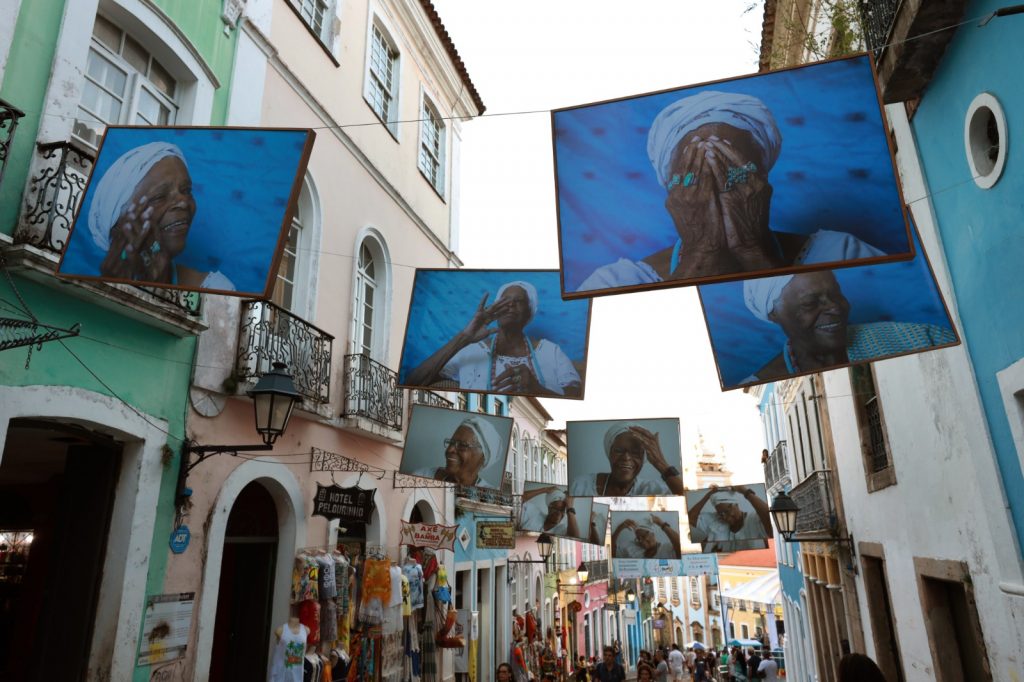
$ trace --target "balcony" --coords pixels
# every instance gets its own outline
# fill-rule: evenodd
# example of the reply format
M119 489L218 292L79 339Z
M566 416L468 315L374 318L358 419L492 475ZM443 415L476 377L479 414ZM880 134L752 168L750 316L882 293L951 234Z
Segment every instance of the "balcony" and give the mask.
M244 300L241 306L239 337L236 365L236 377L243 380L257 379L272 368L274 362L283 362L293 375L296 389L311 406L328 403L330 399L330 385L333 336L316 327L286 310L266 301Z
M3 177L10 151L19 121L25 113L3 100L0 100L0 184L2 184Z
M830 485L830 473L827 469L812 472L788 493L799 508L796 520L795 536L797 540L832 539L836 538L837 520Z
M587 581L588 584L602 580L607 580L609 577L608 560L597 560L584 562L588 572Z
M362 354L351 354L344 357L344 396L342 410L342 417L353 421L350 426L371 435L395 442L400 441L404 417L404 391L398 387L398 376L396 372Z
M767 488L771 490L779 486L783 486L788 482L790 477L788 468L787 445L786 440L781 440L775 447L764 464L765 478Z
M469 486L455 485L455 495L461 502L470 501L490 505L505 507L514 507L515 497L511 493L473 486ZM462 506L467 507L464 503Z
M859 0L859 9L867 48L875 54L878 78L883 100L886 104L913 100L919 97L931 79L946 49L957 31L948 28L963 20L966 0L927 1L923 0Z
M419 404L434 407L451 409L454 407L454 403L435 392L424 389L414 389L410 391L410 402L413 404Z
M66 244L68 236L95 160L94 153L70 142L38 143L32 172L24 198L24 205L14 236L15 245L7 258L13 265L42 281L52 284L52 275ZM194 292L120 284L108 284L96 282L80 282L73 292L83 296L87 292L101 295L106 300L99 303L133 316L144 315L147 322L157 322L177 330L183 328L192 333L202 332L201 315L201 296ZM0 105L0 131L4 126L5 111ZM0 144L1 153L5 154L9 140Z

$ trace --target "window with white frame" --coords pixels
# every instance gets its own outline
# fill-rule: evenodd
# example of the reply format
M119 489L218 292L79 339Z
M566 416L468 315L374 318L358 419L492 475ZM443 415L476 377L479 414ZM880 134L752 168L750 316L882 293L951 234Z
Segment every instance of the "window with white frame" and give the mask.
M386 252L381 242L373 236L367 236L359 243L355 274L350 343L350 353L363 355L381 362L385 346L387 327L385 318L388 301L388 292L387 259Z
M316 219L308 176L307 181L303 183L281 257L271 298L271 302L280 307L297 314L305 314L303 295L305 290L300 281L303 270L303 245L309 241L309 233L312 229L312 222Z
M138 41L111 21L97 14L87 58L82 95L72 133L74 138L89 147L96 148L106 125L128 124L137 125L172 125L177 121L179 85L168 70Z
M334 10L334 0L290 0L300 17L324 45L330 46L333 37L332 29Z
M372 109L393 135L397 135L397 99L399 75L399 53L382 28L375 21L371 28L368 62L368 68L365 97Z
M428 98L423 95L420 116L420 141L418 165L421 172L439 195L444 196L444 169L445 127L442 119Z

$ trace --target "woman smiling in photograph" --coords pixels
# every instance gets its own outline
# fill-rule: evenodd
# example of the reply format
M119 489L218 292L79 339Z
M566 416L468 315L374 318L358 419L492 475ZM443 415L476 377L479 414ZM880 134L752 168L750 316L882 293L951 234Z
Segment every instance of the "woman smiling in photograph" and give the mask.
M618 422L611 425L605 433L603 440L604 451L609 463L610 471L605 473L589 474L574 477L569 493L576 496L636 496L681 495L685 492L680 471L669 463L663 453L658 435L640 425L627 422ZM646 460L659 474L661 480L638 480Z

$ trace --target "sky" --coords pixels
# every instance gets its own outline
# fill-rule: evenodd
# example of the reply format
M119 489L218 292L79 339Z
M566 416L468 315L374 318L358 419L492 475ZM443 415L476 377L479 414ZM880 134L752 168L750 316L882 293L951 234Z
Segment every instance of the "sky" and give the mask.
M460 0L433 0L487 108L487 116L461 123L459 230L459 254L467 268L559 268L549 110L752 73L757 70L763 2L759 0L636 0L630 3L535 0L507 3ZM595 298L592 315L585 400L543 400L557 427L567 420L653 417L680 417L684 454L700 432L711 447L723 445L736 483L764 480L760 460L763 438L755 400L739 391L721 392L700 305L694 287Z

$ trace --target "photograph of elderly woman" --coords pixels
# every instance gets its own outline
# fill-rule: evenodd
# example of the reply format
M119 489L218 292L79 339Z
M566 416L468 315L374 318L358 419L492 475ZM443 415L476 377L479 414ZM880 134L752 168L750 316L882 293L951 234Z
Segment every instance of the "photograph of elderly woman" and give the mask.
M909 261L700 286L699 293L723 390L956 345L960 342L925 253L915 233L916 257Z
M702 553L730 552L749 549L763 549L768 547L767 538L773 536L765 483L719 487L714 485L707 489L689 490L685 494L691 542L700 543Z
M305 129L168 128L167 127L108 127L58 269L61 276L251 297L270 297L281 250L287 237L315 133Z
M740 279L753 274L783 274L832 266L910 259L912 252L910 235L869 57L865 55L555 111L552 119L563 294L569 299L627 291Z
M681 550L678 511L610 511L612 532L612 557L622 559L681 559Z
M566 422L567 438L567 463L570 494L574 496L621 497L630 496L646 497L684 494L679 425L678 418L655 419L571 421Z
M607 525L607 516L594 513L594 505L591 498L575 498L568 496L564 485L526 481L522 495L522 511L519 523L520 530L547 534L553 536L580 540L595 544L602 544L605 530L599 526L601 522Z
M500 490L512 428L512 419L480 413L465 412L414 404L411 413L409 429L399 469L400 473L466 486L473 486Z
M583 399L590 314L590 301L562 301L557 270L447 270L419 269L416 274L399 371L399 385L412 388L426 388L545 397Z

